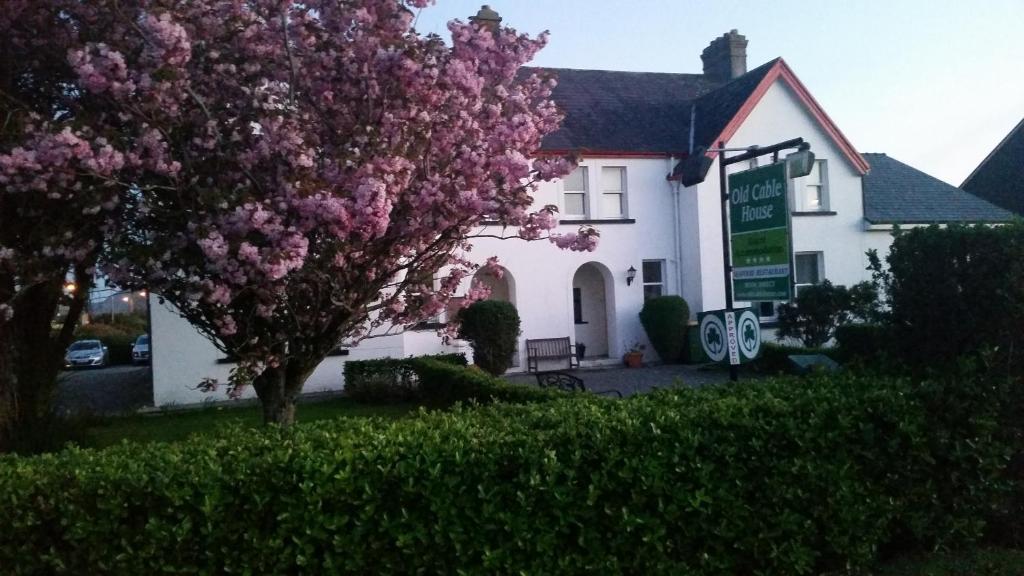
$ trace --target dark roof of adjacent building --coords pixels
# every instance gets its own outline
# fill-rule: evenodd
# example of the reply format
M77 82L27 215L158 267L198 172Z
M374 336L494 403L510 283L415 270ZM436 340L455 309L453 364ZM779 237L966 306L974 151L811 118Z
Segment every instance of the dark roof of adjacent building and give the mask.
M862 154L871 166L870 172L863 177L864 215L869 222L877 224L897 223L906 224L1006 222L1013 219L1013 213L929 175L882 153L866 153Z
M1022 120L985 159L963 183L960 188L1008 210L1024 216L1024 120Z
M558 80L551 97L565 114L562 127L543 141L542 151L588 151L642 153L684 154L690 152L691 122L693 118L693 148L702 147L708 148L741 108L777 60L773 60L724 84L716 83L703 74L684 74L565 69L529 69L553 73Z

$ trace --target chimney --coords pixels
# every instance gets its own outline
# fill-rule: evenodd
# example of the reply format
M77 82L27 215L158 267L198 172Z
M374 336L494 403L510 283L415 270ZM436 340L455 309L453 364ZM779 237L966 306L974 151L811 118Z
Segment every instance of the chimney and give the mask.
M493 31L497 30L502 20L499 14L488 5L483 5L475 16L470 16L469 20L480 26L486 27Z
M703 64L703 74L711 80L718 82L725 83L746 73L746 51L747 41L745 37L734 29L715 39L703 50L701 57Z

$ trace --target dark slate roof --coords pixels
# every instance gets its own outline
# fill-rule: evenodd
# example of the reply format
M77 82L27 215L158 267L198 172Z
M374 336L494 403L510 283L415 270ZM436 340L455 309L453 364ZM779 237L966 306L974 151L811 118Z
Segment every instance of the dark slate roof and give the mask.
M1024 121L1021 121L961 185L962 189L1020 215L1024 215Z
M1005 222L1013 219L1012 213L881 153L866 153L862 154L871 166L870 172L863 177L864 209L865 218L872 223L902 223L906 224Z
M554 73L558 82L551 96L566 115L561 128L543 141L542 150L563 150L662 153L686 153L689 149L691 114L695 105L696 126L694 146L710 147L710 140L719 134L771 67L773 60L724 85L718 84L699 74L684 74L565 69L527 69Z

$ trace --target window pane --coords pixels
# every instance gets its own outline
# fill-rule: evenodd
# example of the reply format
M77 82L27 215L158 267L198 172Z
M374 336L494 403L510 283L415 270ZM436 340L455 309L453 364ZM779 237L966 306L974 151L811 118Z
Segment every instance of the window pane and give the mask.
M796 261L796 282L799 284L815 284L819 282L818 257L818 253L811 253L807 254L797 254L795 259Z
M811 185L807 187L807 207L811 209L819 209L822 205L822 193L821 186L817 185Z
M581 288L573 288L573 301L574 323L579 324L583 323L582 313Z
M823 161L821 160L816 160L813 164L811 168L811 172L807 175L807 183L810 185L817 185L821 184L822 180L821 176L821 172Z
M775 302L760 302L756 304L759 316L763 318L768 318L775 317L776 313L775 308Z
M587 190L586 182L587 180L587 167L583 166L579 166L564 178L564 190L569 191L578 191L582 192Z
M565 213L568 215L585 215L585 194L579 193L565 193Z
M645 283L662 283L662 261L644 261L642 264L642 281Z
M662 286L659 284L653 284L651 285L646 285L643 287L644 291L644 299L647 300L651 298L658 297L662 295Z
M606 192L620 192L624 190L625 168L621 167L602 167L601 191Z
M602 194L602 208L601 212L603 216L620 216L624 214L622 203L622 194L612 193Z

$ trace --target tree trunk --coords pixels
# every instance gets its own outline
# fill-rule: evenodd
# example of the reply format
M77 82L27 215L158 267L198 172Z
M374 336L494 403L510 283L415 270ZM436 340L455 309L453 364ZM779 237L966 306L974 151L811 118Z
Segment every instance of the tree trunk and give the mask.
M0 454L10 449L16 424L17 412L16 376L14 370L12 344L9 333L9 324L0 319Z
M49 414L57 388L57 378L60 368L62 350L57 348L57 340L53 336L52 323L60 301L64 278L58 277L51 281L28 287L19 297L11 323L14 349L16 357L14 368L17 384L18 409L17 421L21 424L37 421Z
M254 380L253 385L263 409L264 424L275 424L285 427L291 426L295 421L295 402L309 376L316 364L310 369L307 363L296 360L290 360L282 367L268 367Z

